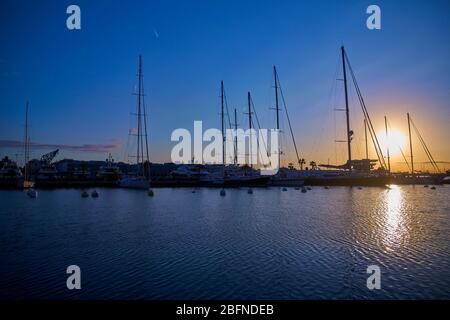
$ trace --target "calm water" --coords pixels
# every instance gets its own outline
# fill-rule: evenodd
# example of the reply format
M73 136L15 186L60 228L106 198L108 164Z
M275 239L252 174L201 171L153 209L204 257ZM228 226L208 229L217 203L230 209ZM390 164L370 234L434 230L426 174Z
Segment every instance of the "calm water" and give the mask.
M328 190L317 187L305 194L290 187L286 193L279 188L255 189L253 195L248 195L246 189L227 190L227 197L220 197L218 189L199 189L193 194L191 189L156 189L155 198L148 198L145 192L115 189L99 189L100 198L81 199L80 190L39 191L39 199L31 199L19 191L0 191L0 298L92 299L323 299L450 298L450 186L438 186L436 190L415 186L393 186L389 189L335 187ZM66 267L72 264L80 266L82 274L82 290L66 290ZM369 291L366 286L366 267L373 264L380 265L382 290Z

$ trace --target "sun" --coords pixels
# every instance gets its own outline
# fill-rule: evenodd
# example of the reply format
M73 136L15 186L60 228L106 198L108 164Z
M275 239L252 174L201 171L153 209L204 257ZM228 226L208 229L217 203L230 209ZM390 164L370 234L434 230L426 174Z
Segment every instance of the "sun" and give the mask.
M386 153L388 147L389 149L390 156L395 156L401 154L402 149L404 153L406 142L406 138L404 134L400 131L393 128L388 130L388 136L386 136L386 132L382 131L377 134L380 144L383 153Z

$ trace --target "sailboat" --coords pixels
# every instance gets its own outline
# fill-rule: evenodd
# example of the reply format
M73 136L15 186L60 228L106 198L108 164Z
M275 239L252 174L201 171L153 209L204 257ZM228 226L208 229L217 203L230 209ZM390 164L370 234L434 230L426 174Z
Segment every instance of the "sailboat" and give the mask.
M150 167L147 134L146 112L144 100L143 76L142 71L142 57L139 55L138 76L137 103L137 110L136 114L137 120L137 131L135 135L137 138L137 148L135 156L136 158L136 172L125 175L119 182L119 187L127 188L149 190L150 186Z
M341 165L319 164L320 167L345 171L335 171L316 176L311 176L306 179L306 183L312 185L327 185L366 186L383 186L391 183L391 177L389 173L389 167L386 162L365 103L345 49L342 45L341 51L345 104L345 109L338 111L344 111L346 118L346 140L340 142L347 143L347 151L348 159L346 163ZM348 91L347 72L349 73L357 94L359 103L364 114L365 126L365 130L368 129L376 153L380 168L375 171L370 171L377 161L377 160L366 159L358 160L352 159L351 143L353 138L354 133L350 126L350 119Z
M27 195L32 198L36 198L38 193L37 192L34 188L34 183L30 180L29 163L30 145L30 141L28 129L28 119L29 105L27 101L26 106L25 128L24 151L24 172L23 189L27 191Z
M285 187L287 186L302 187L304 184L305 173L303 172L302 163L299 154L290 119L280 82L276 66L273 66L273 75L275 95L275 107L274 107L276 118L276 129L280 134L280 111L284 110L289 128L290 133L297 160L301 170L296 170L293 166L287 168L282 166L281 160L281 156L283 153L280 146L279 146L277 151L279 170L271 179L271 185L276 186L281 186ZM280 109L280 97L282 104Z
M237 164L237 139L234 143L235 153L234 164L226 166L225 151L226 140L225 131L225 108L228 114L228 107L226 104L225 90L223 80L221 83L221 130L223 139L222 148L222 163L219 169L211 173L200 178L200 182L205 186L220 187L266 187L270 177L268 176L264 176L259 173L250 166L246 165L242 166L242 167ZM250 130L251 128L251 118L250 93L248 93L249 112L249 116ZM237 129L236 116L235 112L235 129ZM250 170L250 175L246 172ZM223 189L222 196L225 193ZM229 122L230 127L231 129L231 122Z

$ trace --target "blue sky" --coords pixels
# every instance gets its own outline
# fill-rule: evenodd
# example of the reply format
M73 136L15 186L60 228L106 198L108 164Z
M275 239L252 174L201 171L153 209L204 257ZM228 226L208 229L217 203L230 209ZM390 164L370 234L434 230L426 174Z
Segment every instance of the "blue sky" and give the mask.
M192 128L194 120L204 120L204 127L220 127L219 102L220 81L224 79L230 108L238 108L241 123L245 123L243 112L246 104L246 91L251 91L259 115L265 127L274 126L272 79L272 65L277 66L301 153L308 161L343 161L346 151L333 143L335 138L341 138L343 119L332 111L341 104L339 96L333 97L333 88L341 91L334 78L340 77L339 47L345 45L376 127L382 129L384 114L389 117L391 125L406 132L405 112L410 111L423 133L437 159L450 160L449 140L450 100L450 1L157 1L8 1L2 1L0 13L0 37L2 45L0 52L0 141L23 140L24 107L26 100L30 100L32 140L42 144L64 145L59 158L102 159L108 155L104 152L85 151L82 145L125 146L132 119L129 115L135 104L133 93L138 55L143 55L145 88L149 115L151 157L153 161L170 161L170 133L176 128ZM362 115L358 105L351 103L352 127L355 131L354 152L357 157L362 151ZM366 7L371 4L380 5L382 14L382 29L373 31L366 29ZM81 7L82 28L79 32L66 29L66 9L72 3ZM117 160L123 160L124 152L120 147L112 149ZM16 150L2 145L0 155L13 154ZM35 148L32 155L38 156L47 150Z

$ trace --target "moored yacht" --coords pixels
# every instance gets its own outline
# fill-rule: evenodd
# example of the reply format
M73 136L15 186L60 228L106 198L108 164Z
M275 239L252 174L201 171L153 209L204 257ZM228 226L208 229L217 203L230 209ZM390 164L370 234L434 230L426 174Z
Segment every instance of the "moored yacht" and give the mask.
M153 192L150 189L150 170L149 153L147 135L147 131L146 110L144 100L143 75L142 72L142 59L139 55L138 79L137 106L136 114L137 118L137 133L132 135L137 136L136 165L136 172L125 175L119 180L119 186L123 188L142 189L149 190L149 196L153 196Z
M7 157L2 160L3 165L0 169L0 188L17 188L22 187L24 178L22 173L16 163Z
M101 166L97 174L97 177L102 180L109 181L117 181L119 178L121 174L119 167L114 164L114 160L111 155L110 153L107 160L106 158L106 166Z
M140 176L125 175L121 180L120 179L119 186L123 188L138 189L146 190L150 188L150 181L144 177Z

